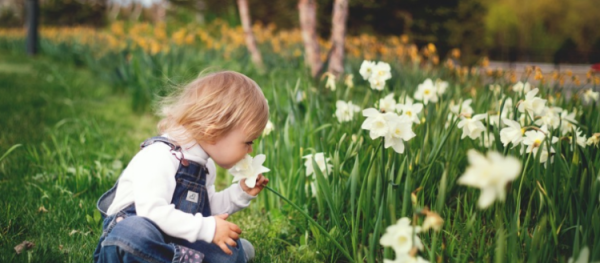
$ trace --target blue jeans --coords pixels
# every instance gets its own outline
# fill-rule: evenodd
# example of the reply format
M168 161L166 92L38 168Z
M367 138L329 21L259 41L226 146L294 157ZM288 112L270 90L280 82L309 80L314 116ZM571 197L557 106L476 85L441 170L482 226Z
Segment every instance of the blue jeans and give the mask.
M124 262L199 262L246 262L245 255L241 244L238 239L236 247L228 246L233 253L232 255L228 255L223 252L220 247L215 244L202 241L191 243L187 241L170 237L166 235L150 220L146 218L134 215L124 216L121 212L116 215L107 217L104 221L104 232L94 254L94 261L103 263ZM123 218L118 222L116 222L118 217Z

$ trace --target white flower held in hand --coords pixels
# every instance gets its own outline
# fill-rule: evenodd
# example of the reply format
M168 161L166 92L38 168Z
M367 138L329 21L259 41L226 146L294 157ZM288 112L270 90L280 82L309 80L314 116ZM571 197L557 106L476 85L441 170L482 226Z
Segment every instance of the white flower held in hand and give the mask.
M505 187L507 183L517 178L521 169L521 164L519 160L510 156L505 157L497 152L491 151L485 156L475 150L471 149L467 153L470 166L466 170L464 174L457 180L459 184L475 187L481 189L481 194L478 203L479 208L487 208L497 199L501 201L505 201Z
M245 183L249 188L254 188L256 185L256 181L259 175L266 172L269 172L270 170L262 165L267 157L263 154L259 154L254 157L248 155L233 167L228 170L234 177L232 182L236 182L246 178Z

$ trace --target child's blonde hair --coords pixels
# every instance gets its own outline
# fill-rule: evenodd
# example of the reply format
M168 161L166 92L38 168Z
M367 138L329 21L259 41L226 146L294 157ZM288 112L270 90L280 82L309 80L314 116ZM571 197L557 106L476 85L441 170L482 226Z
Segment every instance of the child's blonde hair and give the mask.
M161 104L160 112L164 118L159 122L158 127L160 133L167 133L174 136L176 141L180 144L186 144L192 142L214 142L234 129L240 127L247 133L249 139L254 139L261 134L269 119L269 111L267 102L260 88L255 81L244 75L233 71L221 71L201 76L186 85L179 94L165 98ZM188 137L179 137L178 130L181 126L187 130Z

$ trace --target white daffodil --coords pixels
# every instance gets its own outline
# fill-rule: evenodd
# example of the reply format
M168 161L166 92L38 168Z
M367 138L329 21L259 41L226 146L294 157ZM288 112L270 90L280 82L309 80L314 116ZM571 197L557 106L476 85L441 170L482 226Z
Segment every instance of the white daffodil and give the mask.
M349 88L353 88L354 86L353 78L353 74L348 74L344 79L344 84Z
M373 108L370 108L363 110L363 116L367 117L361 126L362 129L370 130L370 135L371 139L375 139L379 137L383 137L387 135L389 131L389 127L388 123L391 118L396 114L390 112L386 113L382 113L377 110Z
M460 139L464 139L467 136L474 140L480 137L482 132L486 131L486 127L483 125L482 120L486 118L488 114L479 114L470 118L466 117L462 119L457 125L457 127L462 129L463 132Z
M503 123L509 126L504 128L500 131L500 139L505 148L510 143L512 143L512 148L520 144L523 140L523 136L525 132L525 129L521 127L519 123L513 120L507 119L503 119Z
M580 251L576 259L576 261L573 257L569 258L568 262L566 263L600 263L600 261L590 261L590 252L588 247L586 246L580 250Z
M390 120L388 124L390 132L385 136L384 147L389 149L390 145L397 153L404 153L404 145L403 141L407 141L411 139L417 135L412 131L412 122L407 116L396 116Z
M504 105L502 109L502 114L503 118L504 118L513 112L513 105L512 98L506 98L505 102L503 97L502 99L503 100L498 103L498 111L500 111L500 107L502 107L502 101L504 101Z
M379 108L381 112L394 112L396 108L396 102L394 98L394 94L392 93L381 99L379 101Z
M435 87L437 94L441 96L442 95L444 94L446 90L449 85L448 82L444 81L440 79L437 79L435 82Z
M523 126L525 126L527 121L528 121L527 116L525 114L521 114L519 117L519 123Z
M426 105L430 102L435 103L438 101L438 94L436 88L433 83L431 79L426 79L424 82L418 85L417 90L414 95L414 98L417 100L423 101L423 104Z
M406 217L402 217L404 218L399 219L396 224L387 227L386 232L382 236L380 240L380 244L385 247L391 247L395 252L397 256L407 254L414 246L422 251L423 247L420 238L415 234L421 232L421 227L414 227L410 224L411 220Z
M588 89L584 92L583 93L583 99L585 103L589 103L591 102L598 101L599 99L599 94L598 92L594 92L592 89Z
M577 143L580 147L584 148L586 147L586 143L587 139L585 135L583 133L579 127L578 126L575 132L576 140L576 145ZM571 150L573 150L573 145L571 145Z
M551 146L549 152L547 146L545 142L546 137L549 133L545 125L540 128L541 131L529 131L525 132L525 137L523 141L523 145L528 147L525 150L526 153L533 153L536 158L539 151L541 153L540 158L540 163L546 163L549 158L555 151ZM549 144L553 144L558 141L558 137L552 137ZM550 158L551 162L554 158Z
M392 75L391 74L391 68L389 64L385 62L379 61L373 68L373 72L370 78L377 78L385 82L386 80L391 79Z
M266 125L263 131L262 135L264 136L268 135L274 130L274 126L272 122L269 120Z
M339 122L347 122L352 120L355 112L359 112L361 108L355 105L351 102L352 101L346 102L339 100L336 103L336 110L335 114Z
M590 146L594 145L592 146L598 147L600 142L600 133L595 133L589 138L588 139L586 143L589 147Z
M396 259L392 260L386 259L384 259L384 263L428 263L430 262L426 260L419 256L413 257L408 254L403 254L401 255L396 255Z
M375 62L372 61L364 60L361 65L359 72L363 78L363 79L368 80L371 76L374 70L375 64L376 66Z
M423 104L419 103L417 103L413 104L413 101L408 96L405 100L407 101L403 104L397 104L396 107L396 111L401 113L402 115L407 117L413 122L419 125L420 121L418 114L422 111L423 107Z
M575 125L579 123L575 120L576 111L575 110L569 114L568 111L565 110L560 113L560 123L561 135L565 135L572 131L576 126Z
M546 102L546 100L536 97L536 95L539 91L539 89L535 88L527 93L526 96L525 100L524 100L519 103L518 110L523 113L528 113L533 119L533 117L538 115L544 110ZM530 114L534 114L533 116Z
M317 164L319 169L325 177L326 176L332 172L332 168L333 166L329 163L330 159L331 158L325 158L324 153L320 152L322 153L310 154L303 157L305 160L304 164L306 168L306 176L310 176L311 175L316 176L314 172L313 162L313 158Z
M257 179L260 174L271 171L267 167L262 166L267 157L263 154L259 154L254 157L247 155L243 159L228 170L234 177L232 182L236 182L242 180L240 179L245 179L245 184L250 188L254 188L256 184Z
M474 111L470 105L472 103L472 99L467 99L460 104L458 105L454 105L450 107L451 112L455 113L456 115L460 115L468 117L473 116L471 115L475 112Z
M381 78L373 77L373 76L368 79L368 80L372 89L376 90L380 90L380 91L384 89L385 85L385 80L379 79Z
M464 174L458 180L459 184L465 185L481 189L481 193L478 202L478 207L482 209L489 207L495 200L504 201L506 196L505 189L507 183L517 178L521 169L521 164L519 160L511 156L505 157L496 151L491 151L485 156L475 150L471 149L467 152L469 164Z
M303 91L298 90L296 94L296 102L300 103L300 102L304 101L305 98L306 100L306 93Z
M539 119L535 121L536 124L541 126L544 125L554 128L555 129L560 127L561 121L560 115L563 110L559 107L545 107L541 114Z
M500 94L502 90L501 86L497 84L490 84L489 86L489 90L492 91L492 92L495 96Z
M414 102L414 101L410 96L406 95L405 96L401 96L398 101L398 103L403 104L413 104Z
M513 109L512 100L511 98L507 98L502 109L501 109L504 98L498 102L497 109L498 113L489 116L490 125L497 126L500 124L500 120L508 119L512 119L513 117Z
M525 136L523 140L523 145L527 146L526 151L526 153L531 153L544 143L544 141L546 138L546 134L548 134L547 126L543 126L539 129L541 130L536 130L526 131L524 134Z
M331 89L333 91L337 90L336 89L336 76L333 74L329 72L325 72L327 73L324 73L322 78L326 78L326 81L325 88Z
M519 82L514 85L513 84L512 90L518 93L524 92L522 93L527 93L531 91L531 85L527 82L524 83L520 81Z

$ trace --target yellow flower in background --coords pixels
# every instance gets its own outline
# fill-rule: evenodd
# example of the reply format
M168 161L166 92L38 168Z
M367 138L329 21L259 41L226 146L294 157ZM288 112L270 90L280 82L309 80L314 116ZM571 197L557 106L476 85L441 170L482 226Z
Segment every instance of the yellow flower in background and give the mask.
M436 48L434 44L433 43L429 43L427 46L427 48L428 52L432 53L432 54L436 52Z
M595 133L589 138L588 139L586 143L588 146L592 146L598 147L600 142L600 133Z

